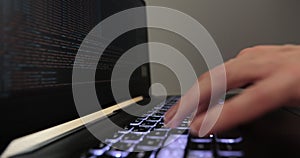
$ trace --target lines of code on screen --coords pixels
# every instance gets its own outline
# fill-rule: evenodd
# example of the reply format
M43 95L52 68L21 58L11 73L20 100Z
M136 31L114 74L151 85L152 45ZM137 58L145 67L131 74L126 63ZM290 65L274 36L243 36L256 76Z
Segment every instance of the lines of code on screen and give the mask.
M40 89L52 87L58 87L71 85L71 77L74 59L82 41L90 30L101 21L101 2L97 0L10 0L0 0L2 13L0 26L1 30L0 45L1 43L0 58L0 71L1 75L0 82L0 97L7 96L19 91ZM109 62L98 64L98 69L107 70L111 69L113 65ZM81 56L82 62L82 67L88 67L88 60L96 60L89 56ZM110 55L118 55L117 47Z

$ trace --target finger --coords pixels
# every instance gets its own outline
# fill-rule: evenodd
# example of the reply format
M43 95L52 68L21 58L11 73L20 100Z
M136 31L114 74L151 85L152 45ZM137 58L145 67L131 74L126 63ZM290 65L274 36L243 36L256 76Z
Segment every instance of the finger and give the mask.
M179 123L187 116L197 109L197 108L199 101L199 97L200 95L198 83L195 83L193 87L185 94L175 106L175 107L170 110L172 111L168 111L166 115L167 117L167 119L165 121L166 126L169 127L173 128L179 125ZM177 115L180 114L180 116ZM183 116L184 118L182 118Z
M164 116L164 119L165 123L168 123L172 117L173 117L176 112L178 108L179 107L175 105L173 106L172 106Z
M231 128L239 124L244 123L264 114L265 113L273 109L278 107L288 100L292 96L289 92L290 87L289 82L283 74L277 74L259 82L255 86L251 87L244 91L241 95L234 98L224 105L219 117L212 129L211 128L210 132L217 132ZM201 133L202 129L207 128L201 125L206 123L204 121L206 114L201 114L192 122L191 127L191 132L198 135L203 136L209 133ZM207 112L207 116L214 116L219 109L215 107ZM281 93L285 91L285 94Z

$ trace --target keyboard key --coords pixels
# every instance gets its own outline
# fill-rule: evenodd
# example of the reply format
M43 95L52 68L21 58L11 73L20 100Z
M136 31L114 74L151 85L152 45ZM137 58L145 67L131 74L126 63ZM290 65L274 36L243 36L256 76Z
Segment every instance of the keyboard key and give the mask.
M158 124L156 124L158 125L154 127L154 131L169 131L172 129L170 128L164 127L164 125Z
M164 144L164 146L159 152L157 156L158 158L173 157L183 157L184 155L185 150L188 140L188 136L186 135L171 134L167 139Z
M156 122L145 120L147 121L143 121L141 125L144 126L151 126L151 127L155 125L156 123Z
M91 148L86 155L86 157L96 156L100 156L104 154L103 153L110 149L110 147L104 143L101 142L98 146Z
M162 145L162 140L160 139L154 139L148 138L144 138L141 142L136 145L136 147L135 151L151 151L159 149Z
M156 112L165 113L169 110L165 109L161 109Z
M144 135L141 134L129 133L125 135L124 135L121 140L125 142L133 142L140 141Z
M143 146L137 145L135 149L134 150L138 152L148 151L152 151L157 150L161 147L155 146Z
M184 149L178 149L166 148L162 148L158 153L156 157L157 158L183 158L184 156Z
M240 143L233 143L235 144L231 143L218 143L217 146L217 152L219 156L224 157L243 157L244 154L243 153L242 148Z
M166 140L164 144L164 146L158 153L157 158L174 157L182 157L184 156L185 148L187 144L188 136L186 135L170 135Z
M127 157L128 156L130 152L126 151L116 150L113 150L105 152L105 155L111 157L116 158Z
M230 131L219 133L221 134L216 134L216 141L220 143L238 143L242 142L243 139L242 138L241 133L237 130L230 130Z
M164 123L162 122L158 122L155 127L157 128L161 128L164 127Z
M189 131L188 129L171 129L170 134L176 134L187 135Z
M169 107L165 107L165 106L160 109L161 110L167 111L171 108Z
M214 158L213 152L211 151L188 151L187 158Z
M99 145L94 148L95 149L103 149L109 147L107 144L100 142Z
M161 146L162 144L162 140L160 139L144 138L139 144L138 142L138 145L143 146Z
M189 128L187 123L182 123L177 127L175 128L177 129L188 130Z
M188 147L190 150L197 150L204 151L208 151L213 149L213 147L211 143L201 143L189 142Z
M155 151L142 151L140 152L134 152L129 155L128 154L128 158L151 158L152 154L154 158Z
M118 133L125 134L126 134L132 131L133 128L132 128L128 130L123 129L118 131Z
M118 142L116 143L111 145L112 149L110 150L118 150L127 151L131 151L133 149L134 145L133 143Z
M154 117L160 117L164 116L164 113L159 112L155 112L157 113L153 114Z
M153 138L162 139L166 138L168 132L166 131L151 131L147 136L147 138Z
M145 126L147 127L141 126L137 127L135 127L132 131L132 133L140 133L141 134L150 132L151 128L152 127Z
M121 137L122 136L124 135L120 133L116 133L111 137L107 139L117 139Z
M191 120L187 118L183 120L182 123L187 123L189 126L190 121Z
M201 137L190 135L190 142L199 143L211 143L213 140L213 135L212 135L205 137Z
M122 129L127 130L132 130L133 128L139 126L137 125L127 125Z
M118 141L124 134L122 133L116 133L111 137L106 139L105 142L108 143L114 143Z
M188 136L186 135L170 135L166 140L164 144L165 148L168 147L166 148L180 149L184 150L187 144Z
M188 123L182 123L177 127L189 127Z
M221 158L240 158L244 157L244 153L241 151L217 151L218 156Z
M241 144L236 144L238 143L233 144L229 143L231 144L227 143L229 144L222 143L218 143L217 146L219 150L226 151L241 151L242 149Z
M153 120L151 121L157 121L161 119L161 117L154 116L150 116L150 118L149 116L147 120L149 121Z
M147 114L142 114L141 118L142 117L145 117L146 118L150 116L151 115L153 114L151 113L145 113Z
M153 110L158 110L162 108L162 106L158 106L153 108L155 109Z
M140 125L144 120L144 118L137 118L137 119L130 123L130 125Z

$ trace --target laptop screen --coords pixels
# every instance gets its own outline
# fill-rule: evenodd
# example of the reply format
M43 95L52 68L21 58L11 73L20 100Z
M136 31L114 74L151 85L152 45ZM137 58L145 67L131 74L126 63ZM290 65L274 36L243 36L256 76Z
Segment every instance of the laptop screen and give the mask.
M67 0L63 1L59 0L0 0L1 19L0 24L1 31L0 42L0 104L1 120L4 120L6 129L1 130L2 144L8 143L11 139L59 124L78 117L75 107L72 95L72 70L76 54L83 40L90 31L104 19L116 13L129 8L143 6L145 2L138 0ZM111 90L111 76L114 65L123 53L136 45L147 42L147 32L146 28L142 28L125 33L116 39L105 49L104 53L99 60L96 72L95 83L98 99L103 109L115 103ZM148 92L150 81L148 65L142 65L132 74L129 88L132 97L146 95ZM141 52L144 57L148 57L148 50ZM134 18L126 20L130 23L134 22ZM80 57L84 59L89 59L88 55ZM86 112L88 114L94 112L93 109ZM100 37L104 42L106 37ZM146 22L146 12L145 14L145 24ZM124 98L124 100L132 98Z

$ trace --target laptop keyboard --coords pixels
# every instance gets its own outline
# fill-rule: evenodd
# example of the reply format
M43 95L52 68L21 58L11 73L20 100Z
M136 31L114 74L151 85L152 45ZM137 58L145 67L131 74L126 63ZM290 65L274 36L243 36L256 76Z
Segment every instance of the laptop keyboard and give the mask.
M188 129L189 118L185 118L179 127L172 129L164 127L164 122L163 118L166 111L178 101L179 97L171 97L164 105L158 105L140 117L139 117L119 131L118 131L101 143L85 152L82 156L82 158L122 157L137 158L167 158L169 157L184 158L238 158L243 157L244 154L241 147L242 138L238 130L234 130L219 134L212 134L206 137L197 137L189 134L189 127Z

